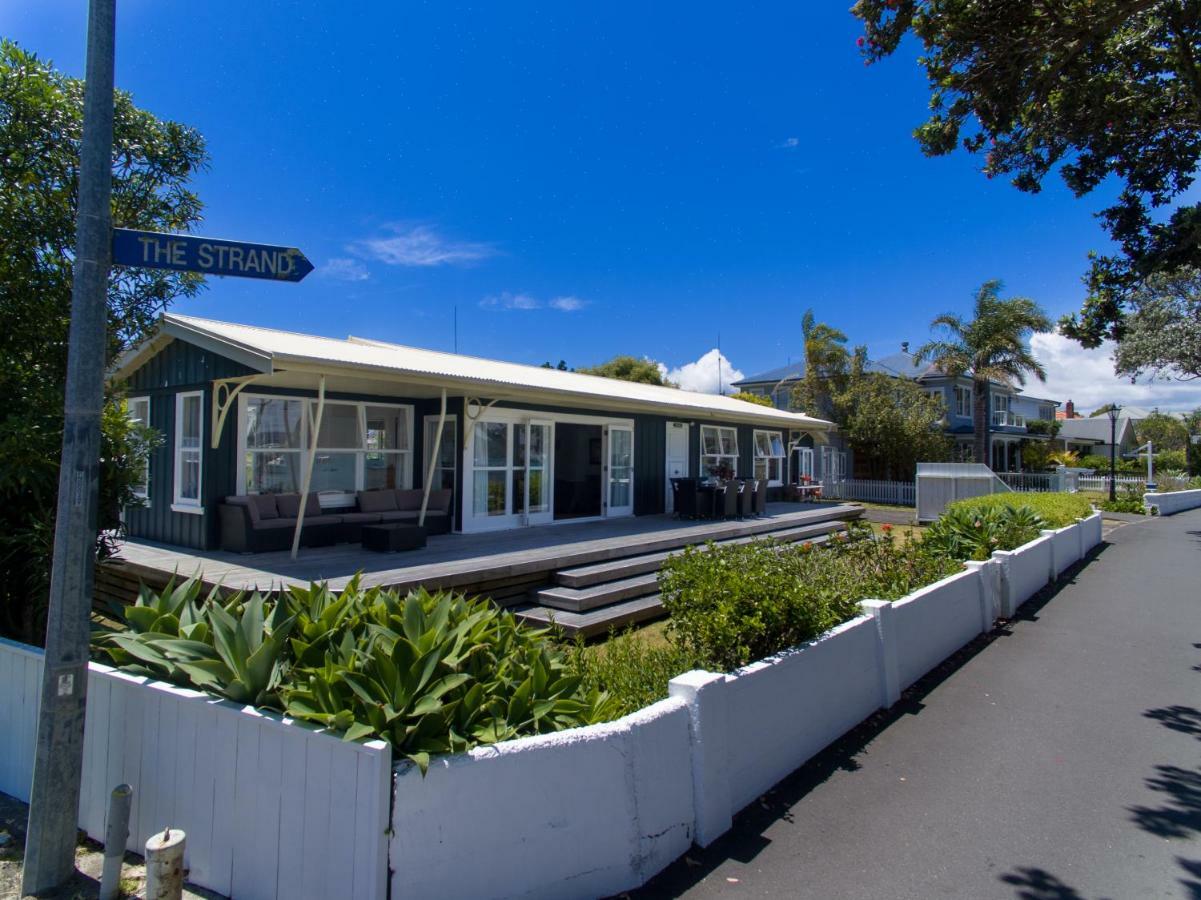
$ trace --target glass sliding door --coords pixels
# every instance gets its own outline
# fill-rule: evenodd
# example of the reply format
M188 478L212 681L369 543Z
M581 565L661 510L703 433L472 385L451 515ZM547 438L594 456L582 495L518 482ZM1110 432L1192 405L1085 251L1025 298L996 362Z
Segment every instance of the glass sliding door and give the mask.
M526 424L516 423L512 426L514 452L511 481L512 485L513 513L523 515L527 524L550 520L549 448L552 444L550 422L531 422Z
M474 425L472 511L475 517L505 516L508 512L509 433L510 427L507 423L491 422L478 422Z
M631 428L611 425L608 429L608 477L607 514L611 516L633 514L633 484L634 478L633 455L633 432Z

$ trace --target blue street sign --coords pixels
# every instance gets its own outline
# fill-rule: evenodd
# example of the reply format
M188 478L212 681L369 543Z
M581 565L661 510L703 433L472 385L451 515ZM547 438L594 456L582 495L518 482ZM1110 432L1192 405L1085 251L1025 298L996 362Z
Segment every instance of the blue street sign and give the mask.
M112 261L118 265L169 269L215 275L258 278L299 283L314 268L313 264L296 248L214 239L190 235L168 234L113 228Z

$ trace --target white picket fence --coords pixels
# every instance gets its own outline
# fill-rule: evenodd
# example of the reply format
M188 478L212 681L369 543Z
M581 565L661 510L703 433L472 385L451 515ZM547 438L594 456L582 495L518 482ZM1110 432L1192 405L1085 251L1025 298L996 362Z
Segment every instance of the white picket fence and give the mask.
M1109 475L1101 476L1079 476L1077 480L1077 489L1083 491L1108 492L1110 480ZM1137 488L1141 494L1146 485L1145 477L1133 476L1117 476L1114 480L1119 490L1127 486Z
M170 825L187 833L187 864L191 882L231 897L284 899L340 897L377 900L386 894L391 751L385 742L353 743L273 714L91 663L89 673L79 825L94 839L104 840L107 795L122 781L134 786L128 849L141 853L148 836ZM42 670L42 651L0 638L0 791L27 802L30 792Z
M914 506L916 502L915 482L857 479L831 479L822 481L822 494L825 499L854 500L901 505Z

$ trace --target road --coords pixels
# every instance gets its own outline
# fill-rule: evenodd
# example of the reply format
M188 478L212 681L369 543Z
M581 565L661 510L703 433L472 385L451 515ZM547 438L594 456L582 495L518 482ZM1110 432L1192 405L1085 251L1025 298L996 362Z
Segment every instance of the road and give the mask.
M705 851L693 850L634 897L911 898L1023 898L1027 900L1083 900L1201 896L1201 510L1114 528L1088 564L1069 571L1058 587L1022 609L1019 619L982 640L912 690L895 709L847 737L738 816L733 831Z

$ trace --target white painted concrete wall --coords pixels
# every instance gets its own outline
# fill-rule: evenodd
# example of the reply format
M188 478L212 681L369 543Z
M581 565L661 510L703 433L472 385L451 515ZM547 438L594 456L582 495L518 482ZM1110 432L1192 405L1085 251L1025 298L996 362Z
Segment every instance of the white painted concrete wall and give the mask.
M727 695L729 740L727 774L733 812L744 807L832 742L882 706L881 681L877 631L872 617L864 616L843 624L815 641L740 669L726 678L725 691Z
M1159 515L1171 515L1186 510L1201 507L1201 489L1175 492L1159 493L1147 493L1143 494L1144 506L1148 511L1156 510Z
M902 690L911 685L982 632L981 604L985 602L983 596L982 576L978 570L969 570L943 579L893 603L893 636L897 644L898 673ZM992 603L990 597L987 603L991 611Z
M351 743L280 717L192 691L130 675L93 663L89 672L82 789L79 824L92 838L103 840L108 795L115 785L127 781L134 789L128 849L141 852L149 835L170 825L186 830L190 881L237 898L381 898L386 892L386 862L391 753L385 742ZM40 650L0 641L0 790L28 801L42 663Z
M511 897L542 898L595 897L618 893L643 883L687 850L693 839L693 811L688 708L684 701L669 699L611 723L501 743L433 761L426 776L407 763L396 770L391 854L393 900Z
M1051 576L1053 543L1050 536L1043 535L1012 551L995 551L992 556L1002 564L1002 592L1001 615L1006 618L1012 617L1018 608L1049 583Z

